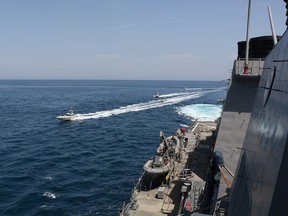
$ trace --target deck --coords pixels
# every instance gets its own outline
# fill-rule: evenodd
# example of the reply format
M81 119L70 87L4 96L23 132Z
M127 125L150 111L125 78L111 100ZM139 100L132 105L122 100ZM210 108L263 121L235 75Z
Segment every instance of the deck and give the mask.
M216 128L216 123L211 121L199 121L188 128L186 133L182 134L183 140L187 140L184 144L184 148L182 149L179 162L175 162L173 168L166 177L167 181L165 185L164 184L159 187L145 191L140 191L136 189L134 191L130 201L121 212L120 215L141 216L151 215L152 216L158 216L169 215L167 216L177 215L182 212L183 200L181 200L185 187L184 183L188 181L194 182L201 185L204 188L209 165L215 141L216 136L214 136Z

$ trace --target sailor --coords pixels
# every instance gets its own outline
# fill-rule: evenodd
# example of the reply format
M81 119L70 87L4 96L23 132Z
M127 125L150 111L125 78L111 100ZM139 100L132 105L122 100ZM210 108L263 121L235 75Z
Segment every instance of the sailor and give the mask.
M160 156L163 156L165 147L164 142L162 141L159 146L157 150L157 154Z
M72 108L70 111L65 114L69 116L75 115L74 114Z
M186 131L186 129L187 128L183 127L181 129L182 134L185 135Z

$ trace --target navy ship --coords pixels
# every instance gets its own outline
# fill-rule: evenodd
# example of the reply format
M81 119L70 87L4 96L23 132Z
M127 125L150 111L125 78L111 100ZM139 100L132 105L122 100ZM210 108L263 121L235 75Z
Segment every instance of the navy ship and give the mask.
M287 30L282 37L272 36L263 36L249 39L248 32L246 40L238 43L238 58L234 61L232 74L228 91L224 103L221 117L215 121L210 121L206 119L197 119L190 127L178 129L172 136L179 141L177 148L166 143L164 135L160 133L160 146L165 154L158 154L154 157L156 169L166 166L165 161L169 162L169 169L163 170L162 175L152 177L145 170L133 190L130 199L123 207L120 212L121 216L136 215L140 216L149 215L187 215L202 216L207 215L226 216L258 216L287 215L285 198L288 193L286 185L288 181L288 37ZM284 0L288 10L288 0Z

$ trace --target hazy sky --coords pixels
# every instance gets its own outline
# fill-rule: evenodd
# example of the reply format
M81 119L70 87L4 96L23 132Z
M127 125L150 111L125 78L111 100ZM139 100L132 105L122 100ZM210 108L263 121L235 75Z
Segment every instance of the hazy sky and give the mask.
M248 0L105 0L0 0L0 79L108 79L205 80L219 80L228 78L233 65L233 61L237 56L237 42L245 40ZM251 23L251 37L269 35L271 31L268 17L267 6L271 6L276 31L278 35L282 35L286 29L285 4L283 0L252 0Z

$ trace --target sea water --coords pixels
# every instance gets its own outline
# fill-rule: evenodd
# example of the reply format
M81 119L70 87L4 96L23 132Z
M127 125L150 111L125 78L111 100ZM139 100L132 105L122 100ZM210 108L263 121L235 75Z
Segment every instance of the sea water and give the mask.
M45 80L47 81L27 80L17 81L1 80L0 85L0 129L0 215L117 215L124 202L129 200L133 187L143 172L143 164L154 155L159 143L159 132L163 131L167 136L172 134L182 125L188 125L197 118L208 117L214 119L220 116L222 106L217 104L217 100L225 98L227 85L221 82L179 81L79 81ZM73 121L61 122L55 118L71 109L78 115ZM159 98L153 98L157 93L161 94Z

